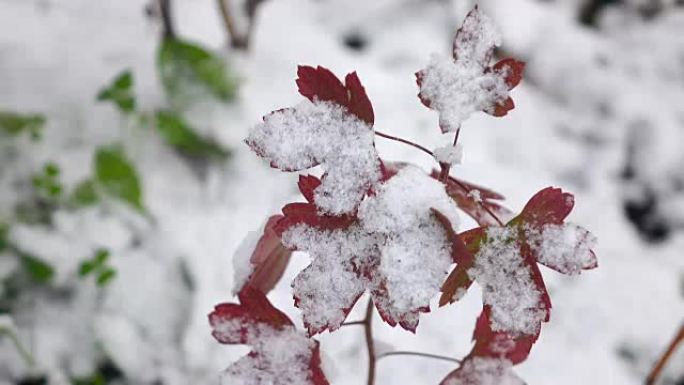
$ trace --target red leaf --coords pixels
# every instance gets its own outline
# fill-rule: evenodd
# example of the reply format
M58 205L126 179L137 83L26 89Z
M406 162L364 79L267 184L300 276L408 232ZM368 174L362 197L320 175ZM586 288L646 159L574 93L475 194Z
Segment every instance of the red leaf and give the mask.
M479 246L484 236L484 228L476 228L460 234L458 237L465 247L463 249L459 248L454 256L454 260L457 264L456 268L449 275L442 286L441 290L442 294L439 301L439 306L444 306L457 300L467 291L472 284L473 280L468 275L468 270L473 266L474 260L474 256L479 250Z
M346 76L345 83L349 96L349 100L347 105L350 111L355 115L372 126L374 123L374 113L372 105L355 71Z
M512 110L516 107L513 100L510 96L504 100L495 104L491 109L484 110L485 112L495 117L502 117L507 115L508 111Z
M300 191L309 203L314 203L314 191L319 185L320 187L321 181L317 177L310 175L305 176L300 174L298 185Z
M506 76L505 81L509 88L512 89L518 85L521 81L523 72L525 67L525 63L517 60L513 58L505 58L496 63L492 68L494 72L505 72Z
M300 93L311 101L327 101L347 108L349 112L353 114L363 121L372 126L374 122L374 114L372 106L364 88L361 83L355 71L346 75L344 84L329 70L323 67L319 66L315 68L308 66L299 66L297 83Z
M484 306L482 313L478 318L474 332L473 339L475 343L470 355L481 357L504 358L515 364L523 362L528 356L539 335L515 337L503 332L496 332L491 329L491 310L489 306Z
M519 216L514 221L522 221L534 227L540 227L547 224L561 225L574 207L574 198L572 194L563 192L558 188L549 187L540 191L530 199Z
M277 283L282 277L291 257L292 252L282 245L280 238L274 229L277 222L284 218L282 215L276 215L269 218L264 228L264 232L262 236L259 240L250 258L250 262L255 267L246 284L261 291L262 293L267 294Z
M339 105L346 106L348 100L347 91L339 79L329 70L323 67L319 66L315 68L308 66L299 66L297 71L298 77L296 81L300 94L307 98L313 102L317 100L322 101L328 101Z
M223 303L215 306L214 311L209 314L209 323L214 329L212 335L220 342L226 344L244 344L248 342L247 338L253 328L259 325L266 325L273 329L280 330L287 326L292 326L292 323L286 315L271 305L271 304L262 292L246 285L238 294L240 304L228 303ZM226 323L230 320L233 327L237 322L237 329L232 327L227 330L222 330L221 325Z
M274 227L275 232L279 237L289 228L298 224L305 224L314 228L332 229L345 228L351 225L355 219L347 215L339 216L319 215L316 205L309 203L298 202L285 205L282 209L284 217L277 222Z
M476 5L466 16L461 27L457 31L453 43L453 56L455 60L471 60L482 66L483 71L489 63L493 55L496 44L494 37L497 33L489 18L481 13L478 6Z
M289 385L295 382L304 385L329 385L321 368L320 347L318 341L312 340L296 330L288 317L273 306L262 292L247 286L239 293L239 304L231 303L219 304L209 316L209 321L213 329L213 336L222 344L250 344L253 348L251 352L226 369L225 374L231 379L244 380L248 379L256 385ZM273 343L282 345L281 338L289 345L291 351L270 351ZM292 367L301 367L301 363L307 365L302 373L293 373Z

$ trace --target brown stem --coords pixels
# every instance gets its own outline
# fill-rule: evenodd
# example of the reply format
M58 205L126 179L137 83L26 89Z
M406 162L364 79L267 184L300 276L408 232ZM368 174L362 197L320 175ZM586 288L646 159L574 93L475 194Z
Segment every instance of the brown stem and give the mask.
M345 322L341 324L341 327L348 326L365 325L366 323L366 321L364 320L359 321Z
M163 28L164 38L171 39L175 39L176 35L174 26L173 21L171 9L171 0L159 0L159 7Z
M379 131L375 131L375 135L391 140L397 141L414 147L430 155L430 156L434 156L433 152L422 146L418 144L405 139L393 136L383 133Z
M680 343L684 342L684 324L682 324L679 331L675 337L671 342L666 350L656 363L650 374L648 376L645 382L646 385L654 385L659 377L662 371L669 360L674 353L677 347Z
M230 0L217 0L219 5L220 12L230 41L231 47L238 49L245 50L249 47L249 33L241 35L236 25L234 15L231 9ZM251 20L249 20L250 27L247 31L251 31Z
M433 354L416 352L410 351L394 351L392 352L388 352L377 356L377 360L381 360L379 359L390 356L414 356L442 360L457 363L459 364L463 361L445 356L437 355Z
M373 338L372 329L373 302L372 298L369 298L366 313L364 320L364 327L367 350L368 358L368 366L367 385L374 385L375 381L376 361L375 346Z

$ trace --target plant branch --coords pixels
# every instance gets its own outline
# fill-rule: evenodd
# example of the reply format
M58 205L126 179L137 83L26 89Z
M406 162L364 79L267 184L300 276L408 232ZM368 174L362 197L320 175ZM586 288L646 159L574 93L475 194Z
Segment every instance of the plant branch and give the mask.
M364 320L359 321L345 322L341 324L341 327L348 326L365 325L366 323L366 321Z
M376 130L375 135L391 140L397 141L414 147L430 155L430 156L434 156L433 152L422 146L418 144L405 139L389 135Z
M648 376L645 382L646 385L654 385L656 382L665 366L674 353L678 345L684 342L684 324L682 324L677 334L674 338L670 343L668 347L660 358L659 358L651 372Z
M173 22L172 14L171 9L171 0L160 0L158 1L162 21L164 38L172 39L176 38L175 28Z
M376 360L377 360L375 352L375 346L373 338L372 329L373 301L371 297L369 299L364 320L364 327L367 350L368 358L368 366L367 385L374 385L375 381Z
M381 360L379 359L390 356L414 356L426 358L430 358L440 360L452 362L460 364L463 361L445 356L437 355L433 354L416 352L410 351L392 351L394 352L389 352L381 354L377 356L377 360Z
M248 48L248 36L244 36L239 33L238 29L236 24L234 15L231 9L230 0L217 0L218 2L221 15L227 32L229 37L231 47L244 50Z

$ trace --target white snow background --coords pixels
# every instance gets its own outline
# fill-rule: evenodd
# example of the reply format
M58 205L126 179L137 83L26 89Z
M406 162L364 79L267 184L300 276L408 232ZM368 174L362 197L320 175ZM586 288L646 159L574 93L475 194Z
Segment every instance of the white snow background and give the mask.
M40 291L13 318L20 339L33 354L37 367L27 368L9 340L0 338L0 384L14 384L27 373L46 374L50 384L68 384L67 377L91 374L102 355L109 356L127 377L126 384L218 384L220 371L248 351L246 347L222 346L211 337L206 315L219 302L232 301L232 255L244 237L288 201L299 200L295 175L272 170L242 142L249 128L269 112L301 101L295 83L297 64L327 66L340 77L356 69L374 106L377 130L411 139L433 149L453 139L440 133L436 115L418 101L414 73L427 64L431 53L448 54L453 33L473 3L469 1L381 0L269 0L260 9L249 53L229 50L215 0L174 0L174 16L179 35L222 53L241 80L238 100L227 105L209 101L193 111L193 123L235 152L225 166L211 166L202 179L151 131L134 127L109 105L95 102L97 91L123 69L132 69L136 80L135 91L142 109L154 110L165 103L154 65L160 25L144 15L146 0L0 0L0 109L41 112L48 118L42 142L19 141L16 157L0 159L0 213L7 213L21 192L11 181L37 171L49 159L60 165L65 183L71 186L88 173L95 146L121 139L144 180L144 202L155 221L144 220L121 207L104 207L56 213L54 230L29 225L13 229L12 240L55 266L57 283L70 279L81 260L98 247L107 247L118 276L105 289L80 281L69 301ZM452 174L505 194L506 206L518 212L536 191L554 184L577 195L570 221L583 225L598 237L599 268L570 278L543 268L554 309L527 361L515 370L532 385L639 385L684 318L684 51L684 9L664 0L666 11L645 21L635 10L643 1L632 0L605 10L596 29L577 24L578 1L484 0L479 3L502 29L504 53L528 62L523 82L511 92L517 107L504 119L478 113L465 122L460 136L464 161L452 168ZM413 350L462 358L470 349L470 338L482 301L476 286L461 302L423 315L416 335L385 325L376 317L376 337L384 349ZM349 327L320 336L325 370L333 385L355 385L365 383L365 348L362 328ZM417 357L387 357L379 362L377 384L437 384L454 365ZM625 201L637 199L647 190L658 196L657 217L673 231L665 242L647 242L624 214ZM302 318L292 302L290 281L308 262L307 255L296 254L286 274L269 298L299 325ZM432 159L410 147L376 138L377 148L383 159L411 161L429 170ZM680 351L667 369L663 384L683 384L684 354ZM631 157L637 177L627 182L620 178L628 158L627 144L637 141L639 150ZM344 36L360 35L368 42L360 52L344 45ZM362 318L363 298L348 320ZM0 260L1 277L12 268ZM463 229L475 225L463 216Z

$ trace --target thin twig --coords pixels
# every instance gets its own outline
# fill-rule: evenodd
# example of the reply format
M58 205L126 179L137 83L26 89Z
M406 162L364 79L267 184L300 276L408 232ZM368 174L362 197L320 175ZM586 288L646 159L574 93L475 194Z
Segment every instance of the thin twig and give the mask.
M376 135L384 138L400 142L414 147L434 157L434 156L433 152L422 146L418 144L405 139L393 136L378 131L374 131Z
M377 356L377 360L381 360L379 359L390 356L415 356L419 357L436 359L446 361L452 362L460 364L462 361L457 359L445 356L437 355L433 354L416 352L408 351L392 351L394 352L389 352L381 354Z
M249 47L249 38L251 33L252 15L249 16L249 27L247 31L244 35L239 32L235 20L235 16L231 7L230 0L217 0L219 5L220 12L230 41L231 47L238 49L245 50Z
M348 326L365 325L366 323L366 321L364 320L359 321L345 322L341 324L341 327Z
M172 39L176 38L175 28L174 27L171 9L171 0L159 0L159 6L163 28L164 38Z
M367 385L374 385L375 381L376 360L375 347L372 331L373 300L370 297L369 299L364 320L364 327L367 350L368 358L368 366Z
M677 334L671 342L666 350L656 363L650 374L648 376L645 382L646 385L654 385L659 377L662 371L669 360L674 353L678 345L684 342L684 324L682 324Z

